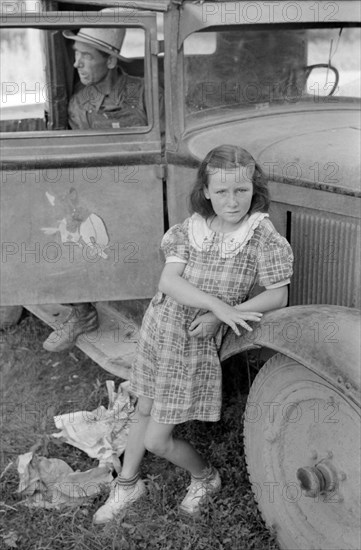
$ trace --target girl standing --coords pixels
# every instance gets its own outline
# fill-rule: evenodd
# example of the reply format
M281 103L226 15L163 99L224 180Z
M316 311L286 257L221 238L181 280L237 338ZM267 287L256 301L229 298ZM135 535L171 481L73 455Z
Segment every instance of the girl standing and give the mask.
M239 335L239 327L251 331L248 321L259 322L263 312L286 306L292 267L293 255L289 244L275 229L268 217L269 196L265 178L252 156L242 148L231 145L223 145L210 151L199 168L196 182L190 196L192 215L181 224L173 226L164 236L161 245L166 261L160 280L158 292L151 302L142 323L135 362L132 371L130 390L138 396L137 408L130 430L121 473L114 482L108 500L96 513L93 521L97 524L108 522L118 513L145 493L145 486L139 475L140 464L146 450L166 459L191 473L191 484L179 508L184 512L197 515L206 497L220 489L221 481L217 470L208 464L189 443L172 437L174 425L191 420L216 421L220 419L222 382L218 354L224 336L229 326ZM255 283L265 288L264 292L248 299Z

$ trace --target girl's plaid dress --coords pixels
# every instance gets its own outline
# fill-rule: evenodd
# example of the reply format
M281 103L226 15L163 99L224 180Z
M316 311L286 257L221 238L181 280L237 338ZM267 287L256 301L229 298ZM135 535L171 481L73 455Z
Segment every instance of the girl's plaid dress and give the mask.
M228 325L222 324L215 337L189 337L188 327L194 319L205 311L179 304L172 298L158 291L145 314L140 332L136 357L132 371L130 390L137 395L154 399L151 415L159 423L176 424L190 420L217 421L220 417L222 388L221 369L218 353ZM277 232L265 213L255 213L248 217L237 231L225 234L212 232L205 219L198 214L194 214L183 223L173 226L164 236L161 245L167 262L180 262L186 264L182 277L198 288L221 299L231 305L239 304L246 300L256 283L268 289L288 284L292 273L293 254L289 243Z

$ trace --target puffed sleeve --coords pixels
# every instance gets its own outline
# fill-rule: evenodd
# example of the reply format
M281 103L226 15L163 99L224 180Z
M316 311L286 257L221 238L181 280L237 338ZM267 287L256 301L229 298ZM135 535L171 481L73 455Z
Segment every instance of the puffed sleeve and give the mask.
M188 220L182 224L178 224L170 228L165 234L161 243L161 249L163 252L167 263L176 262L187 263L189 258L189 253Z
M293 271L293 253L290 245L286 239L279 234L269 220L265 220L264 227L263 238L260 244L258 255L258 284L267 289L275 288L289 284Z

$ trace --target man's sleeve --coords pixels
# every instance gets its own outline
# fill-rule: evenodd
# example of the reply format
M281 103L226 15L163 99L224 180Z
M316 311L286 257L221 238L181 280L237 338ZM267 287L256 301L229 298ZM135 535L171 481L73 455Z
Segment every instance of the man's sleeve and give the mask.
M86 119L82 116L82 112L80 108L75 95L73 95L70 100L68 106L68 123L71 129L82 129L89 128Z

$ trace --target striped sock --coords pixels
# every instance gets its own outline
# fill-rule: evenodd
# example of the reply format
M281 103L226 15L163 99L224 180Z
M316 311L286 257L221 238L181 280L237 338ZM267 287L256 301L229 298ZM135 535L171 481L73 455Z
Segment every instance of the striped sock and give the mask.
M203 471L201 475L199 476L197 476L191 475L192 479L196 481L205 481L207 480L214 475L214 468L211 466L207 466Z
M115 484L123 487L126 488L133 486L136 484L140 477L139 471L137 474L130 478L124 478L119 474L115 481Z

